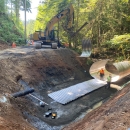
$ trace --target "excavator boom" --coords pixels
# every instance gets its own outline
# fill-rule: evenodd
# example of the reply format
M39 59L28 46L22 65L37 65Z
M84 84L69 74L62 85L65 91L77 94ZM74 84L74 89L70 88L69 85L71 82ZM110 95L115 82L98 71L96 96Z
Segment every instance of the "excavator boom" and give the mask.
M48 23L45 30L45 36L48 37L53 29L54 25L55 24L59 22L60 20L66 16L68 16L67 26L67 30L68 29L72 27L72 24L74 20L74 9L71 3L70 6L64 10L63 10L51 19Z
M74 21L74 9L71 3L70 6L67 8L63 10L56 15L48 22L44 32L40 31L36 31L32 36L33 37L32 40L37 41L35 48L38 49L39 49L43 46L41 45L51 45L52 48L55 49L58 47L56 46L60 47L63 46L59 43L61 42L56 38L56 33L57 31L57 35L58 37L58 33L57 30L55 30L53 29L55 24L57 23L66 16L67 18L67 24L65 26L66 29L70 29L71 28Z

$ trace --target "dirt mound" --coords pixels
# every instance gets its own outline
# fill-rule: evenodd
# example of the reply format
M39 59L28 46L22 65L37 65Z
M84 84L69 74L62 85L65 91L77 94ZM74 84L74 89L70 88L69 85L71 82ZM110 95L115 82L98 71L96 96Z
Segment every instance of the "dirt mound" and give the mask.
M93 104L95 104L106 99L116 92L114 89L108 90L107 91L104 87L80 98L66 105L59 104L48 97L49 93L57 91L78 83L88 80L92 78L89 74L90 65L85 64L90 60L87 58L79 58L77 53L71 50L67 49L58 49L54 50L50 49L44 49L36 50L32 47L18 47L16 48L4 50L0 52L0 90L1 94L0 99L0 112L1 110L0 119L0 130L36 130L34 129L42 130L60 130L66 125L75 120L82 112L87 112L85 111L92 108ZM117 130L116 127L120 130L130 127L129 116L129 98L129 87L127 87L122 90L116 94L116 96L102 106L88 114L84 119L75 124L71 125L63 129L74 130L107 130L113 127ZM33 98L29 95L24 96L16 98L12 97L12 93L18 92L26 89L27 86L35 89L33 95L49 104L50 105L43 108L39 106L39 101ZM50 106L54 112L57 111L57 119L45 118L44 113L46 112ZM25 87L22 86L19 81L22 81L22 83Z
M29 86L35 88L36 93L35 94L37 97L42 99L42 95L44 97L45 102L50 102L50 100L47 95L49 91L55 91L63 88L70 84L74 84L86 80L87 78L90 79L90 77L89 73L84 73L84 70L88 71L90 69L83 63L85 63L85 59L80 59L76 53L68 49L62 49L54 50L50 49L40 50L36 50L32 48L14 48L9 50L5 50L1 52L0 61L0 72L1 70L0 79L0 90L2 95L10 95L13 93L20 91L24 89L18 82L19 77L22 77L22 80L26 82ZM29 124L26 120L29 114L30 115L36 115L44 121L50 123L54 124L51 119L47 120L43 117L43 113L45 113L47 108L44 109L42 108L37 107L38 103L37 101L32 102L32 100L35 100L27 96L21 98L16 98L16 99L10 96L5 96L9 101L9 103L7 103L1 104L1 109L2 113L1 118L0 118L2 122L6 122L7 126L1 123L1 127L0 128L3 129L12 130L10 129L28 130L35 129L32 127L31 129ZM3 106L7 106L8 109L3 108ZM60 120L56 123L61 122Z
M11 46L10 46L6 43L4 41L0 40L0 50L5 50L3 49L11 48Z
M0 130L35 130L35 128L34 128L30 125L29 125L25 119L21 117L23 116L22 115L20 111L9 103L5 102L6 103L0 103L0 113L1 111L0 118Z

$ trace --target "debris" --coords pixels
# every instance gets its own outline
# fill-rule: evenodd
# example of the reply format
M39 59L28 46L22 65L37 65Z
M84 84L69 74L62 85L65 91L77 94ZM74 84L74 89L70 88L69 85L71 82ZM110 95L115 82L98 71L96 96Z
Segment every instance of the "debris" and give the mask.
M40 101L40 106L43 107L45 106L45 103L42 101Z
M52 112L51 118L54 119L56 118L57 114L57 112Z
M45 117L49 117L52 113L53 112L49 111L45 113L44 116Z
M40 101L40 103L44 103L44 104L48 105L48 104L42 101L42 100L31 94L28 94L31 96L36 99ZM40 104L40 106L41 106L41 105Z

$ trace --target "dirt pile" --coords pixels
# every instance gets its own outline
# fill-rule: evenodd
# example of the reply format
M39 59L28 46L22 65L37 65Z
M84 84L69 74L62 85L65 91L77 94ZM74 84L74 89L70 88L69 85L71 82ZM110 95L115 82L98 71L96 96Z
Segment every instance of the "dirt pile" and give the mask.
M87 65L86 62L88 63L89 59L83 58L79 58L78 54L68 49L59 49L55 50L49 49L44 49L36 50L32 47L16 47L18 48L13 48L0 51L0 90L1 94L0 99L0 130L36 130L34 129L42 130L61 130L62 128L65 130L106 130L110 129L113 130L113 128L116 130L125 130L130 127L129 117L130 115L129 86L120 91L111 99L103 105L90 113L83 119L64 128L62 127L68 124L76 119L82 112L92 108L92 105L109 97L111 94L117 92L112 90L107 90L103 88L94 92L84 96L66 105L59 104L48 97L49 93L57 91L78 83L91 79L91 77L89 74L89 69L90 65ZM16 92L21 91L25 88L19 84L18 77L22 77L23 84L26 84L30 87L35 89L34 95L40 99L46 102L51 105L52 109L58 113L57 119L45 118L44 113L48 110L48 105L43 108L39 107L39 102L28 95L22 97L16 98L12 98L11 94Z
M1 95L6 97L9 101L8 103L1 103L1 113L0 117L1 123L1 129L12 130L10 129L29 130L34 129L32 126L32 129L27 121L28 120L26 116L27 112L32 115L38 114L39 116L45 112L45 110L36 106L27 96L20 98L14 99L13 97L9 96L9 97L4 95L10 95L13 93L23 90L23 86L22 88L17 81L19 76L21 76L23 81L25 81L30 87L34 87L36 92L39 93L37 96L43 95L47 102L51 101L50 100L47 95L47 92L55 90L55 91L61 89L67 85L62 85L64 84L68 84L72 82L73 79L73 84L76 83L86 80L87 78L90 79L90 77L89 73L84 73L84 71L88 71L90 69L86 66L84 58L80 59L77 54L72 51L68 49L64 49L54 50L50 49L40 50L36 50L32 48L14 48L12 49L8 49L0 52L1 56L0 57L0 89ZM42 117L40 117L44 120L49 123L55 123L50 120L50 119L47 121ZM7 125L6 125L1 122L6 122ZM7 107L7 109L4 108ZM61 123L60 119L59 120Z
M8 102L8 103L6 102L4 103L0 103L0 130L35 130L35 128L34 128L23 118L21 113L18 109L18 108L15 107Z
M1 40L0 41L0 50L5 50L3 49L11 48L11 46L10 46L6 43Z

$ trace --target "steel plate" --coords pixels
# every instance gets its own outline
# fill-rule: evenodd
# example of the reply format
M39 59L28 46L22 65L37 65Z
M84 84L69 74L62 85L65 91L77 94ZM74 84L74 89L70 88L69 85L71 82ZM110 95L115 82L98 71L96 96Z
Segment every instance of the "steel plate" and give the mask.
M62 104L65 104L74 100L80 97L93 91L105 85L106 83L106 82L99 80L95 79L91 79L93 80L90 80L77 84L61 90L48 94L48 96L52 98L54 100Z

